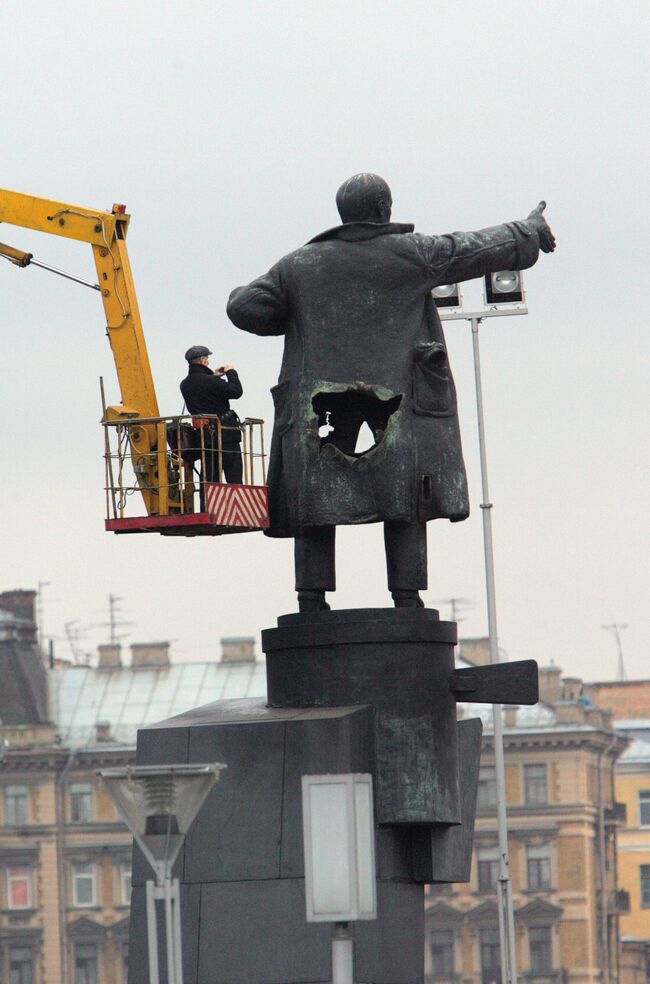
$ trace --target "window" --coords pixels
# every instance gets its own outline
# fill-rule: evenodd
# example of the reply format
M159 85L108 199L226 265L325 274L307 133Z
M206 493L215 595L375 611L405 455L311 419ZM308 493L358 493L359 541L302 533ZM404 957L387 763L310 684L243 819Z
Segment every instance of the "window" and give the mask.
M650 865L640 865L641 902L641 906L645 908L650 908Z
M550 849L549 845L543 845L539 846L529 846L527 852L527 877L528 889L533 890L542 890L550 888L551 879L550 874Z
M95 944L78 944L75 948L75 984L98 984L98 970L97 947Z
M7 869L7 894L8 908L13 909L26 909L31 908L32 903L31 894L31 871L29 867L11 867Z
M454 961L453 957L454 939L454 934L452 930L432 930L429 935L429 942L432 968L431 969L432 975L437 979L448 979L452 977L454 972Z
M92 791L90 783L72 783L70 786L70 813L71 821L80 823L92 821Z
M9 826L26 824L28 820L28 790L26 786L11 785L5 786L4 797L4 814L5 824Z
M495 809L497 804L495 767L481 767L479 771L478 789L477 796L477 809L482 810Z
M93 906L95 903L95 875L93 863L88 862L79 862L72 865L73 904L76 906Z
M122 903L129 906L131 899L131 891L132 887L131 882L131 863L127 861L121 863L121 891Z
M500 946L498 929L489 927L485 927L480 930L480 946L481 976L482 984L497 984L501 980L500 957Z
M530 926L529 931L530 969L533 973L544 973L552 970L552 961L551 930L549 926Z
M650 790L643 790L639 792L639 826L650 826Z
M479 847L477 852L478 868L478 889L482 892L495 890L499 872L499 850L497 845L493 847Z
M524 765L524 788L525 804L533 806L544 805L548 802L547 785L547 770L545 764L532 764L528 765Z
M9 984L33 984L34 979L33 970L33 963L32 950L26 947L11 946L9 950L9 959L10 977Z

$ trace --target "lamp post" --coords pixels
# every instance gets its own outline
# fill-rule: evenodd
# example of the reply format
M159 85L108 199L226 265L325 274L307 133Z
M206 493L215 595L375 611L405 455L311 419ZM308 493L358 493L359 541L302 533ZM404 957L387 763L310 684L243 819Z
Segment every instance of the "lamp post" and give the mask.
M333 775L303 775L302 793L305 875L306 917L308 922L334 922L332 941L332 984L354 984L354 962L353 941L348 925L349 921L377 919L372 776L368 774L337 774Z
M146 880L145 887L150 984L160 984L159 970L156 901L164 901L167 975L168 984L183 984L180 909L180 887L178 879L172 879L172 869L188 830L225 765L213 763L196 765L168 765L138 766L102 770L97 773L154 872L156 881Z
M432 292L441 320L466 320L471 324L482 488L482 501L480 505L482 513L490 663L499 661L491 513L493 508L489 493L479 345L479 325L486 318L528 314L521 271L500 271L485 275L484 284L486 309L464 313L459 291L448 290L452 285L437 288ZM497 885L502 984L517 984L514 923L514 912L509 864L502 712L501 705L493 704L493 721L499 855L499 873ZM440 303L436 291L446 291L441 297L457 296L458 300L453 309Z

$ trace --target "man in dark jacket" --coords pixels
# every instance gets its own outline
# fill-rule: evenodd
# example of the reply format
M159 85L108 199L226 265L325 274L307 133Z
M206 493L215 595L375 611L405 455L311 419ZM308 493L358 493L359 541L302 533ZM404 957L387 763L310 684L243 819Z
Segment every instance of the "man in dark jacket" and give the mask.
M232 292L227 311L236 326L259 335L285 335L284 354L278 385L274 388L275 418L269 468L270 536L295 537L296 585L301 611L325 608L325 590L334 590L334 537L336 525L384 522L389 589L397 606L421 606L418 590L427 586L426 522L437 517L457 521L467 518L469 507L454 388L440 320L431 295L433 287L480 277L489 272L526 269L536 262L540 250L550 253L556 244L539 205L524 219L476 231L434 236L415 233L413 225L391 222L392 197L387 183L377 175L362 172L344 182L336 198L342 224L319 235L275 264L266 274ZM357 451L357 434L365 420L376 441L370 449Z
M237 415L230 407L230 400L241 398L243 391L237 372L231 364L222 365L213 371L209 366L210 350L204 346L197 345L188 349L184 356L189 364L187 377L179 385L188 410L193 416L218 415L221 425L222 467L226 482L238 484L242 482L241 432ZM203 427L205 454L205 473L203 480L209 482L219 481L219 448L217 422L212 420Z

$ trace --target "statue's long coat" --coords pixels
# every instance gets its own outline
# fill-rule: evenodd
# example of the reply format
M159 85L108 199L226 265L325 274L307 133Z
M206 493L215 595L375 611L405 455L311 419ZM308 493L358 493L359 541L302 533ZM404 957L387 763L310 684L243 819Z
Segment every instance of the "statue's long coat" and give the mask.
M272 536L294 536L307 526L359 524L383 520L413 522L445 517L453 521L467 518L469 507L453 380L448 365L434 367L421 357L437 341L438 362L444 359L442 326L430 292L435 286L477 278L490 271L526 269L535 263L539 249L539 237L532 225L523 220L474 232L437 236L414 234L412 225L349 223L332 229L281 259L268 273L231 293L227 314L238 328L260 335L285 335L284 355L278 384L273 390L275 417L268 478ZM312 401L317 396L317 409L327 406L328 395L350 392L386 400L402 396L375 448L360 456L342 452L334 443L323 444L319 437L319 418Z

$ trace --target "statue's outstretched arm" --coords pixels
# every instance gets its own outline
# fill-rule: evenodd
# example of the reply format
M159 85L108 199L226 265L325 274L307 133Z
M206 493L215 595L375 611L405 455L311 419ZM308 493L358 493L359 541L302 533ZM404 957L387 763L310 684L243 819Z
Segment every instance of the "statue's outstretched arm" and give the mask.
M440 236L412 235L432 275L433 284L456 283L480 277L488 273L505 269L522 270L531 267L537 261L540 251L551 252L555 249L555 239L543 216L545 202L541 202L524 220L507 223L472 232L457 232Z

